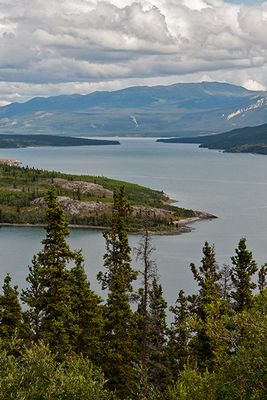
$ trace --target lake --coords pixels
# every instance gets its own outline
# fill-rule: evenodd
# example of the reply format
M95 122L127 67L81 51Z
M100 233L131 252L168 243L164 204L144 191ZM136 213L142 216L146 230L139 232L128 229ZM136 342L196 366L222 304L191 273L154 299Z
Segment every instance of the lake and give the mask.
M218 264L229 263L240 238L246 236L248 248L252 250L256 260L260 265L267 260L266 242L267 228L267 156L244 154L230 154L204 149L199 149L197 145L156 143L154 139L120 138L121 146L94 146L88 147L5 149L0 149L0 158L13 158L21 160L24 165L51 170L81 174L100 175L133 182L163 191L176 201L179 206L208 212L217 215L218 219L194 223L192 232L181 235L169 236L153 236L153 244L156 249L154 254L158 267L165 296L169 303L174 303L178 292L182 287L188 294L196 288L189 267L191 262L199 264L202 256L201 249L205 240L215 244ZM44 230L40 228L28 228L0 227L1 274L1 282L6 272L10 272L14 282L21 287L25 286L25 278L27 274L27 267L32 257L41 247L40 242L44 236ZM102 259L105 249L105 244L100 231L76 229L71 232L70 243L73 248L82 248L86 260L85 267L93 288L100 291L95 276L102 267ZM136 235L130 235L131 246L136 246L140 237Z

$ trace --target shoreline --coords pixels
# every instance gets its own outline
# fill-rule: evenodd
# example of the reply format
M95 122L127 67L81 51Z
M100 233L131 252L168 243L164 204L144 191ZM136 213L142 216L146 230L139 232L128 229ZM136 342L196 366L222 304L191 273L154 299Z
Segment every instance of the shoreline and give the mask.
M164 236L173 235L177 235L190 232L194 229L192 227L188 226L196 222L204 220L211 220L217 218L216 216L207 213L203 213L203 215L198 217L194 217L186 218L180 220L174 221L175 227L169 230L165 229L156 231L149 231L149 235L160 235ZM18 224L20 223L0 223L0 228L3 227L28 228L26 227L33 228L44 228L48 225L39 223L39 224L24 223ZM104 231L110 228L105 226L83 225L70 224L67 226L71 229L94 230ZM128 231L129 234L137 235L141 235L145 232L140 230L136 231Z

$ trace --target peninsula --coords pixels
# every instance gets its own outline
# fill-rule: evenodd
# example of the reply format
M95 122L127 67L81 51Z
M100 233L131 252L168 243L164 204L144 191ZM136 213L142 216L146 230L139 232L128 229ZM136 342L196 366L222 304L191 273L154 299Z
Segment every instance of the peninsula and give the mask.
M151 232L168 234L184 232L190 230L186 225L196 220L214 218L214 216L207 213L177 207L171 204L169 197L161 191L153 190L136 184L109 179L102 176L72 175L19 166L0 162L0 225L44 225L45 203L44 197L51 186L56 186L58 198L69 220L70 225L77 227L109 228L111 220L113 199L113 191L124 185L126 197L133 209L129 220L129 230L133 232L140 232L146 227Z
M39 135L25 134L0 134L0 148L19 148L32 147L53 146L57 147L78 146L83 146L116 145L120 145L120 142L116 140L89 139L86 138L70 137L54 135L45 135L37 134Z
M242 153L267 154L267 124L266 124L256 126L236 129L230 131L219 134L207 135L201 136L187 137L164 139L158 139L157 142L170 143L193 143L200 144L200 147L204 148L222 150L226 152L233 153Z

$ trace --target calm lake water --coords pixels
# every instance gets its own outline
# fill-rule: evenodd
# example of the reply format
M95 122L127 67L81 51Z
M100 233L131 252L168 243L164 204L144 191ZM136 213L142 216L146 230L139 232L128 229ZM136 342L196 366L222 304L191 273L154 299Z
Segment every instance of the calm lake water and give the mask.
M153 236L153 244L156 249L154 255L157 262L166 298L171 304L175 301L179 289L184 288L189 294L195 287L189 266L191 262L199 263L201 259L201 249L205 240L215 244L218 264L228 263L241 236L246 236L248 246L253 252L255 258L260 265L267 261L266 237L267 229L267 156L244 154L225 154L221 152L199 149L197 145L156 143L154 139L121 139L121 146L103 146L60 148L32 148L0 151L0 158L15 158L21 160L23 164L40 168L80 174L103 175L109 177L133 182L163 191L178 201L177 205L209 212L219 217L215 220L198 222L192 225L193 231L182 235L170 236ZM27 274L27 267L32 257L41 247L40 242L45 234L42 228L1 228L0 230L1 272L1 282L5 273L9 271L12 275L13 281L21 287L25 286L25 278ZM82 248L86 261L86 269L93 288L100 291L95 278L96 274L102 267L102 256L105 250L101 232L77 229L71 232L70 242L73 248ZM130 238L132 246L136 246L140 238L133 234Z

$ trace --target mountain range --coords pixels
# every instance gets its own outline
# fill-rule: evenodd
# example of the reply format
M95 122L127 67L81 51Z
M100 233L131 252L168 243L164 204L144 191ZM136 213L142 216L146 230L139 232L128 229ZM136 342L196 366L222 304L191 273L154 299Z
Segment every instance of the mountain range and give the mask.
M0 133L13 134L47 134L79 136L144 136L177 137L218 133L247 126L259 125L267 122L267 92L251 91L242 87L225 83L208 82L200 83L182 83L166 86L138 86L115 91L99 91L84 95L63 95L45 98L41 97L34 98L24 103L13 103L0 108Z

